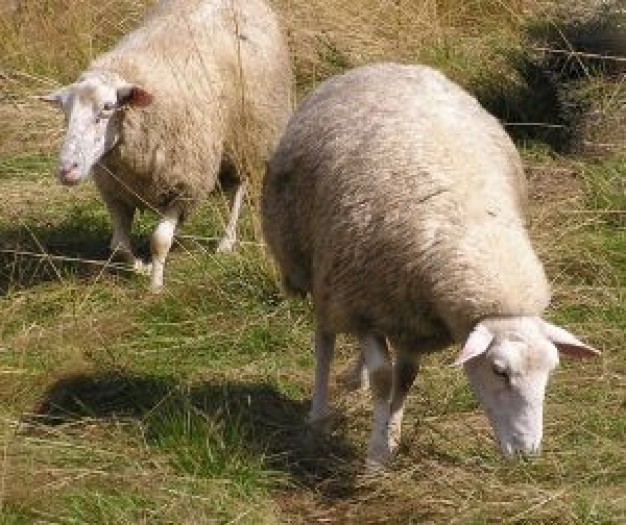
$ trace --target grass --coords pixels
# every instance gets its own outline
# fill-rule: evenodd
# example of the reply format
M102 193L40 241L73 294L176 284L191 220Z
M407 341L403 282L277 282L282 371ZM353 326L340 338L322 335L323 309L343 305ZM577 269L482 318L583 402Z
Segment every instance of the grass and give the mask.
M0 11L0 119L0 131L0 523L517 523L612 524L626 521L626 315L626 257L624 125L620 112L626 99L619 71L595 66L572 72L543 47L569 49L549 31L555 20L570 43L576 41L577 26L589 51L589 27L613 29L613 24L585 15L581 24L552 2L446 1L403 2L359 1L275 2L289 34L300 97L328 75L373 60L423 61L444 69L507 123L523 154L531 189L531 232L552 281L555 297L548 316L603 350L603 359L581 363L563 361L547 391L544 454L533 461L505 462L496 451L490 431L463 376L449 366L451 352L428 357L407 404L403 442L391 475L374 478L361 470L371 415L368 396L333 387L338 416L329 436L312 436L305 423L312 383L311 310L308 302L283 299L271 264L255 235L255 212L249 205L241 229L243 242L232 255L213 253L224 222L224 202L216 195L181 230L167 270L165 292L158 296L148 295L146 280L107 262L110 224L91 183L69 190L58 185L51 174L63 128L59 115L32 97L74 77L89 59L134 25L147 2L110 0L100 4L76 0L69 11L58 2L22 1L17 12ZM141 216L133 237L144 256L154 217ZM354 353L354 342L341 337L335 370L345 367Z

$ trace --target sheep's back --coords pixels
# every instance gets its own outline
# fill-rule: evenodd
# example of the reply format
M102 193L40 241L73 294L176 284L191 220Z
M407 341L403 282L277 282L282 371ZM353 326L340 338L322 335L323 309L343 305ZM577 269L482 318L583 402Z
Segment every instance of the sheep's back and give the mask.
M442 321L454 333L466 331L477 318L493 314L519 314L544 308L547 300L547 282L524 229L525 182L518 154L501 126L470 96L430 68L375 64L329 80L305 100L292 119L268 170L263 205L266 239L278 262L285 282L296 291L312 293L320 321L336 331L354 332L369 326L388 334L399 333L417 338L440 333Z

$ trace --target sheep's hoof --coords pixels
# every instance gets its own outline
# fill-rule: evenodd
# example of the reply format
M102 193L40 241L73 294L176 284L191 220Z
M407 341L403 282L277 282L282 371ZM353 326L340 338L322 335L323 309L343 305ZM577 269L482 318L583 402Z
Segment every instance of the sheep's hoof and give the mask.
M369 449L368 454L365 464L366 472L384 472L388 470L391 464L393 455L389 449L386 447L384 449L373 451Z
M366 469L369 471L383 471L387 469L391 463L393 457L393 453L391 449L388 436L378 436L375 438L371 438L369 443L366 464Z
M135 259L133 265L133 269L136 274L140 275L149 276L152 271L152 263L145 263L139 259Z
M235 241L236 240L229 237L224 237L219 243L216 251L219 253L228 253L232 252L234 248Z
M373 459L368 457L365 462L365 469L366 473L371 474L376 474L385 473L389 471L389 465L390 461L384 461Z
M388 444L389 449L393 455L400 446L400 438L399 433L395 433L395 434L390 433Z
M154 275L151 281L150 288L150 292L154 294L160 294L163 290L164 289L163 284L163 280L161 279L154 279Z

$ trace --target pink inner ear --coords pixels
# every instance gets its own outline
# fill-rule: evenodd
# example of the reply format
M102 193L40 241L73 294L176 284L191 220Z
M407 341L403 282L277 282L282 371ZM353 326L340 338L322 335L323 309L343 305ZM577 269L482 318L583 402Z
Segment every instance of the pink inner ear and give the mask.
M453 364L457 366L465 363L471 359L487 351L494 337L490 330L485 326L480 323L471 332Z
M154 97L150 93L143 89L138 87L133 87L131 91L130 100L130 105L137 107L146 107L150 105L153 101Z
M580 359L596 357L600 356L601 352L592 347L585 345L580 345L556 342L555 341L555 345L560 353L570 358L576 359Z
M549 340L556 346L560 353L571 358L580 359L600 356L601 352L592 347L581 342L573 335L566 330L562 328L544 321L542 321L544 331Z

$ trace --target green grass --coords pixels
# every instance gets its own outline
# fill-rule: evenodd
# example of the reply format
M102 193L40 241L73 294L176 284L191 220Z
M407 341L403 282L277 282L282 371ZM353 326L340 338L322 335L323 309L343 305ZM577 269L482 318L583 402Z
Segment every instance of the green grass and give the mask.
M192 505L180 522L228 522L239 517L243 523L297 522L319 514L337 520L374 522L387 516L375 507L394 505L394 522L450 521L490 524L496 516L517 523L538 523L555 519L564 523L617 523L626 510L622 494L626 486L625 441L624 358L623 227L606 217L606 202L614 202L616 186L602 182L613 172L615 161L577 160L584 169L582 204L594 220L573 234L566 228L580 211L550 204L566 229L552 248L551 272L561 275L551 318L572 328L606 352L603 360L581 364L564 362L555 376L547 400L545 450L542 458L526 463L503 463L492 443L489 430L462 375L446 366L450 354L428 357L408 405L404 440L393 476L379 481L358 478L369 426L369 404L363 396L338 392L338 404L346 410L329 439L313 439L305 430L306 405L311 385L313 358L308 349L312 315L308 303L283 299L262 248L245 242L234 255L214 255L204 239L220 231L213 202L182 229L183 245L172 254L163 295L147 295L145 280L124 272L81 272L79 263L58 261L55 273L26 266L0 299L0 369L6 373L0 391L5 429L5 519L9 524L36 519L64 523L170 523L184 505ZM108 224L90 190L50 227L40 226L35 216L28 224L44 248L71 233L88 252L107 242ZM531 151L525 156L531 164L554 166L553 157ZM338 369L349 359L353 343L341 340ZM584 250L591 270L568 247ZM144 216L137 235L148 231L151 221ZM22 487L44 486L35 498ZM27 425L15 432L17 420Z
M328 436L313 435L305 426L315 361L309 347L313 316L309 302L284 299L271 264L256 235L259 219L249 207L240 226L242 242L232 255L213 253L224 223L224 200L216 195L182 228L167 267L165 292L157 296L147 293L147 281L120 265L107 264L110 222L91 181L71 190L58 185L53 175L61 121L29 96L53 85L38 75L69 82L89 58L133 24L142 3L113 0L102 6L77 0L68 22L63 20L55 2L24 2L22 25L0 20L0 65L12 78L0 86L0 114L7 123L0 135L0 524L43 523L268 523L513 523L614 524L626 522L626 234L624 188L626 161L622 153L563 153L563 145L585 131L561 106L569 80L556 87L546 74L544 58L527 51L527 39L537 24L535 13L522 18L519 3L484 0L463 4L440 1L424 6L424 19L414 4L343 4L287 2L280 11L290 16L300 95L325 76L372 59L420 60L442 68L478 95L483 103L512 126L531 179L531 232L551 280L555 297L547 316L603 350L602 359L583 362L561 361L547 394L543 456L529 461L504 461L462 373L450 366L453 350L427 357L407 403L403 441L390 476L368 476L362 468L372 412L367 395L332 387L338 415ZM612 77L576 78L573 92L603 93L590 139L609 136L616 145L625 137L613 118L623 95ZM154 216L139 215L132 239L145 257ZM334 372L346 366L354 354L354 341L341 337ZM530 132L525 124L556 124Z
M57 160L52 155L28 154L29 153L12 157L7 157L0 160L0 174L4 180L11 178L20 178L20 180L37 180L40 174L46 172L51 171Z
M625 212L626 206L626 159L622 156L615 156L607 160L591 162L586 165L584 171L584 178L586 186L587 207L602 213L602 218L608 225L617 227L622 229L621 247L620 240L616 238L609 240L608 249L614 248L618 250L624 247L624 240L623 231L626 226Z

